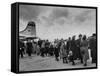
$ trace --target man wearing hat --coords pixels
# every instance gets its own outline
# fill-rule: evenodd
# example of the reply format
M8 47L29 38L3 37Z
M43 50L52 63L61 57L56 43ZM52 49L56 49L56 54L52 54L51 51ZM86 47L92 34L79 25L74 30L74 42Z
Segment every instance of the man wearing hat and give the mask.
M89 46L91 50L92 63L96 63L97 59L97 55L95 54L97 54L96 45L96 34L95 35L94 33L89 41Z
M77 56L81 61L82 64L83 62L83 60L80 48L81 48L81 44L80 46L82 39L82 34L79 34L78 38L79 37L76 41L77 49L78 54L77 52Z

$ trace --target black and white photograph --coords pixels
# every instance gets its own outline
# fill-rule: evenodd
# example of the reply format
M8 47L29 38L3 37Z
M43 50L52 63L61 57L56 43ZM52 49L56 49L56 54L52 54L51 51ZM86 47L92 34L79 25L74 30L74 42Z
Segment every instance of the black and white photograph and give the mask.
M18 41L19 46L18 48L19 72L28 71L34 71L57 70L64 69L68 70L73 69L77 69L96 68L97 66L97 33L96 14L97 14L96 11L97 9L93 7L87 7L75 6L77 7L71 6L55 5L48 5L24 4L20 4L19 7L19 43Z

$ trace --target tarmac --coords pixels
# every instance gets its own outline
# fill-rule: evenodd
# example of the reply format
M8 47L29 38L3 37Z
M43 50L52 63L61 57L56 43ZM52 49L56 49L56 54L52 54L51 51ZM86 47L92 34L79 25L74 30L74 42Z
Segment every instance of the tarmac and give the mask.
M62 60L56 61L54 57L43 57L35 55L32 55L32 57L27 57L29 56L25 55L24 58L20 58L19 61L19 71L32 71L41 70L45 70L60 69L65 69L80 68L85 68L92 67L96 67L96 64L91 64L91 59L88 60L87 65L88 66L82 66L84 65L80 63L80 60L75 60L76 65L72 65L72 64L70 61L67 65L67 63L63 63Z

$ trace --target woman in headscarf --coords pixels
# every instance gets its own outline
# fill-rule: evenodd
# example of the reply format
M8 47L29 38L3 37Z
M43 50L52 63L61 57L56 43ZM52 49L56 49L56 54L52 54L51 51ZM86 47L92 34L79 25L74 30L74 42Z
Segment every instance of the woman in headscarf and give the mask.
M59 57L58 59L59 55L59 50L58 43L55 42L54 45L54 52L55 60L58 61L59 61Z
M84 35L81 42L81 49L80 47L82 56L83 59L83 62L84 66L87 66L87 61L89 58L88 46L88 42L86 38L86 35Z
M67 63L67 51L65 47L66 47L64 42L61 43L60 52L61 56L63 60L63 63Z
M41 56L44 57L45 51L45 41L43 40L41 47L40 53L41 51Z

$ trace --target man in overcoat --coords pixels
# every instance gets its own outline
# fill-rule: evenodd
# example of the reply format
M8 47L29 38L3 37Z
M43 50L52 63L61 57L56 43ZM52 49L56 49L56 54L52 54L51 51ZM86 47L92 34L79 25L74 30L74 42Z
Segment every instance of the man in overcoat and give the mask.
M89 41L89 46L91 50L92 63L96 63L97 61L97 55L96 42L96 34L93 34L90 40Z
M74 59L75 61L77 57L77 49L76 45L75 36L73 36L71 42L71 48L70 49L72 52L73 53L71 59L72 65L75 65Z
M29 57L30 55L31 57L33 46L32 48L32 43L30 39L29 38L27 44L26 42L27 47L27 51L26 51Z
M24 51L24 47L25 47L23 42L19 40L19 57L21 54L21 58L23 58Z
M83 60L80 48L81 48L81 44L80 46L82 39L82 35L80 34L78 39L76 40L77 50L77 59L78 57L81 61L82 64L83 62Z

